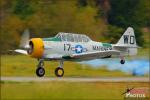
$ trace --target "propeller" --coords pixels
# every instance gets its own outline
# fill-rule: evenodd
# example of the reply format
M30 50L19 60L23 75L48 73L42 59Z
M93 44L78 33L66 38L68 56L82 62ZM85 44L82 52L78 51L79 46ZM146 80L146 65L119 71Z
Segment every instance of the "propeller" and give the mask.
M37 51L35 48L40 46L41 45L37 43L41 43L42 44L43 43L41 39L35 38L34 38L30 40L30 36L29 31L27 28L23 33L22 37L21 35L20 45L19 45L21 49L17 49L13 51L23 54L30 55L35 55L35 58L36 57L40 55L36 55L34 54L36 53L32 53L36 50L37 52L41 51L40 52L43 50L38 50L41 48L37 48ZM35 47L34 41L35 42L37 42Z
M23 36L22 34L20 44L19 46L22 48L26 49L31 48L29 46L29 42L30 34L28 29L27 29L23 32Z
M27 29L23 32L23 36L22 34L19 47L23 49L19 49L13 50L16 52L23 54L28 55L28 52L27 51L32 48L31 47L29 44L30 34L28 29Z

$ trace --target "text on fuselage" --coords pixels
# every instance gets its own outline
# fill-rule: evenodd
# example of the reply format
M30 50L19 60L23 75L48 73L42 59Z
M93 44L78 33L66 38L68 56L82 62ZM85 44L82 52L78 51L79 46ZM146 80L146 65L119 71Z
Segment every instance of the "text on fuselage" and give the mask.
M105 51L112 50L112 47L104 46L92 46L93 50L100 51Z

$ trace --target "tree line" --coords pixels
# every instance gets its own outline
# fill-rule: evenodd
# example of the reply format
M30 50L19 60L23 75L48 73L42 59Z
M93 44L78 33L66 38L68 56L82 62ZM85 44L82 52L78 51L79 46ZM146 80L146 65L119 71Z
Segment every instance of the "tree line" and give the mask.
M149 30L150 25L150 0L1 0L0 6L1 34L1 54L7 53L7 50L18 48L20 40L22 34L25 29L29 29L30 33L30 37L51 37L55 35L59 32L65 32L82 33L87 35L94 40L98 41L116 43L120 37L126 29L126 28L130 26L134 28L138 45L145 46L145 40L144 35L150 31L143 32L142 29L145 28Z

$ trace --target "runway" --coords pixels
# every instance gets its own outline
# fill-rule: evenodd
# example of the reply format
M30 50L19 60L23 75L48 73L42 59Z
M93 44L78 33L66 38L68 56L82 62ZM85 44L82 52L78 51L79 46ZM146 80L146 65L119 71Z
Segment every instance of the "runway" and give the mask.
M18 82L50 82L54 81L63 82L150 82L148 77L105 77L93 78L73 77L61 77L63 78L55 77L57 78L45 77L40 78L38 77L1 77L1 81L5 81Z

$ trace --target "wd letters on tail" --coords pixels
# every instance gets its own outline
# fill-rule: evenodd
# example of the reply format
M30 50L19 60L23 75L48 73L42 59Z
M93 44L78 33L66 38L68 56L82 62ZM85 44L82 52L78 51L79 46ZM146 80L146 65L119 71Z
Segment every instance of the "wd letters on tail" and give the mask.
M120 39L114 47L123 52L126 52L125 56L126 55L136 55L137 53L137 47L139 46L136 45L136 41L133 28L129 27L127 29L121 37ZM124 48L123 50L121 49Z

